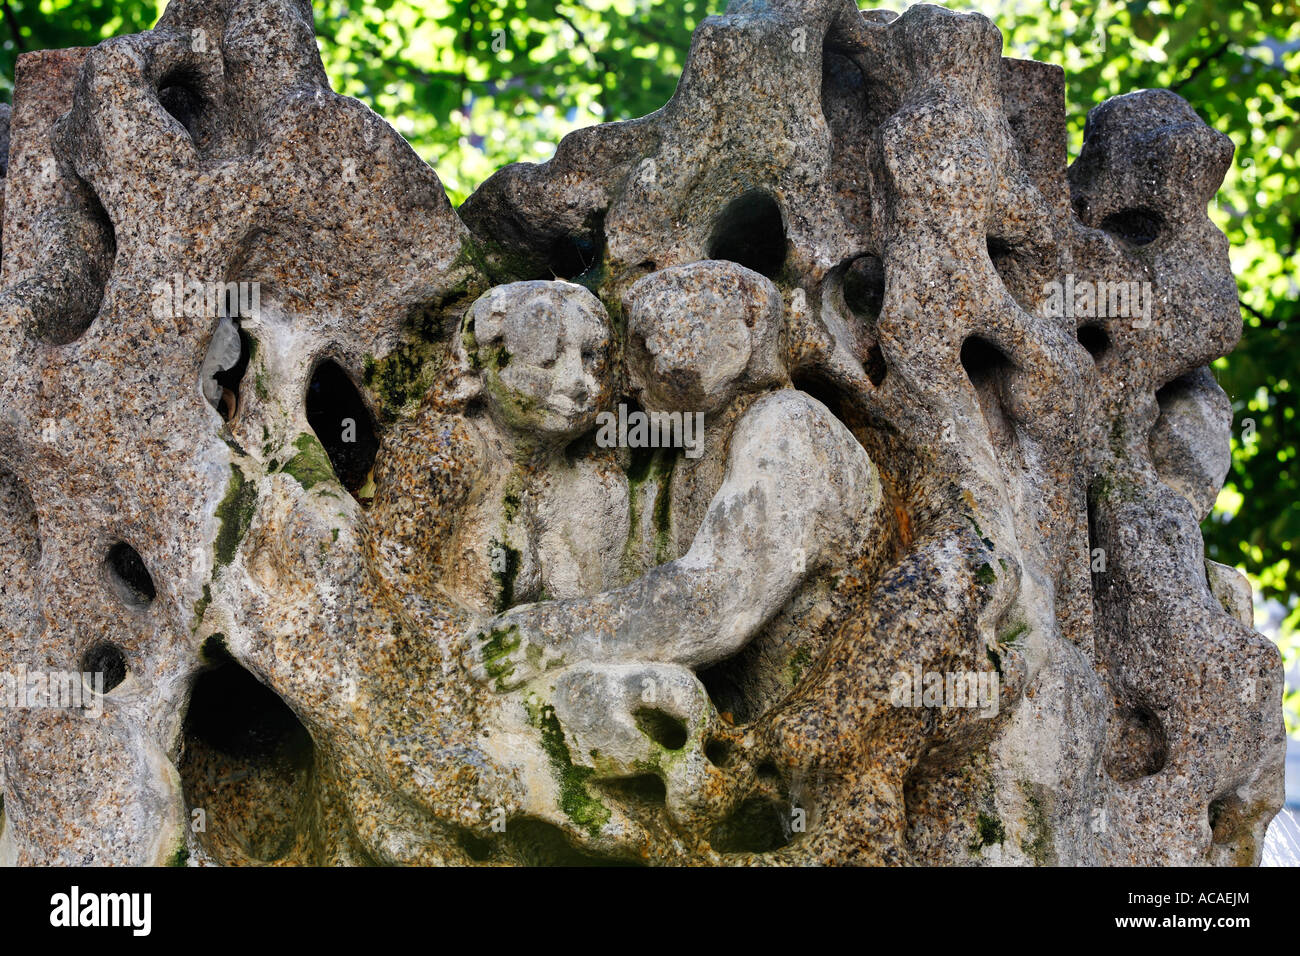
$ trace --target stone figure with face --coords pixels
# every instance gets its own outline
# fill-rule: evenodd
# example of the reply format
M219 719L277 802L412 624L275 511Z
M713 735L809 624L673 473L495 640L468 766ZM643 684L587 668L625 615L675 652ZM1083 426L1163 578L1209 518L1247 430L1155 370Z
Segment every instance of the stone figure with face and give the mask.
M495 288L471 306L451 347L449 373L423 397L415 415L385 432L373 472L375 494L356 529L341 526L337 489L327 482L306 488L286 475L276 475L261 495L249 529L250 552L214 592L210 618L226 634L232 652L261 672L274 674L280 691L346 732L318 735L318 744L342 770L334 780L361 845L355 854L383 862L465 862L455 834L483 823L482 805L516 809L524 791L511 770L476 744L481 725L473 698L455 669L465 626L513 603L514 588L524 595L537 579L527 516L520 503L526 478L589 428L610 396L610 334L603 306L584 288L564 282L527 282ZM302 658L300 649L312 641L332 648L322 659ZM427 755L420 761L404 759L411 746ZM453 752L439 743L448 739L463 741ZM237 858L217 847L223 861Z
M668 812L682 823L708 817L725 801L730 782L705 756L705 739L720 733L719 714L694 672L733 655L786 605L804 580L827 569L867 538L881 491L873 464L849 431L820 402L789 386L779 355L783 317L779 294L767 279L732 263L704 261L650 275L629 290L629 378L647 413L703 414L716 422L699 465L678 452L667 474L681 468L681 481L667 484L668 499L675 485L687 490L677 508L688 520L690 496L704 498L706 508L686 552L651 569L620 588L510 609L478 629L474 673L498 691L525 701L530 710L548 706L574 743L575 758L603 779L638 776L651 766L665 785ZM647 718L660 722L660 731L646 725Z
M718 415L745 389L754 394L719 446L728 448L725 470L686 554L620 589L587 600L517 608L492 623L483 633L518 628L519 646L504 653L496 643L485 654L480 672L503 689L513 688L553 665L643 658L701 668L733 654L786 601L803 576L818 569L851 540L859 540L879 499L878 479L868 457L846 428L818 401L792 388L769 389L786 381L778 355L782 316L779 296L768 280L732 263L705 261L649 275L628 292L630 378L649 411ZM726 592L708 585L712 574L734 580ZM750 583L733 579L743 567Z
M471 613L498 611L539 592L539 575L524 493L531 474L547 470L571 440L588 431L612 395L611 335L603 306L587 289L565 282L530 281L493 288L468 309L453 347L454 369L444 383L429 391L417 416L388 437L376 476L377 494L371 514L377 547L396 593L432 595L434 590L449 593ZM387 467L401 467L405 474L389 474Z

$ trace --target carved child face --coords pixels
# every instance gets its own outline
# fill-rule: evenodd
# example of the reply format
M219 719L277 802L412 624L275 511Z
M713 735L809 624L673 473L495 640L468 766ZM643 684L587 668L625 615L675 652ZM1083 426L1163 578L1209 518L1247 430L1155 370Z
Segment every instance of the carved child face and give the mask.
M655 272L634 284L625 297L629 318L628 355L629 376L646 409L711 412L723 406L745 386L761 387L781 376L777 352L782 318L780 294L768 279L732 262L706 260Z
M573 438L594 426L597 415L611 399L610 364L611 331L605 311L598 299L583 287L560 281L527 281L497 287L475 302L466 316L464 345L472 363L481 369L488 406L494 419L513 430L555 438Z

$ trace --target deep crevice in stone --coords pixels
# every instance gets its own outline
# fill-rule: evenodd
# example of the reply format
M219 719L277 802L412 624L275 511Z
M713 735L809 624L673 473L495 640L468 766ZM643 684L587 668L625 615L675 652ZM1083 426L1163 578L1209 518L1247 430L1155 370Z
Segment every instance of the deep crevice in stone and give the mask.
M341 482L354 497L359 497L369 480L379 446L376 423L358 388L344 370L335 361L327 360L318 365L310 380L306 397L306 415L309 424L324 448L335 473Z
M187 132L197 148L203 151L208 143L208 132L205 127L209 105L207 97L202 93L198 76L192 71L181 69L168 74L160 81L157 98L164 110L176 120Z
M111 547L105 559L106 568L115 590L124 603L134 608L143 608L152 603L156 596L155 584L143 560L137 551L126 542L119 542Z
M763 853L775 851L789 844L793 836L786 807L780 802L765 796L754 796L744 799L731 814L709 832L708 843L720 853Z
M655 774L648 773L630 777L599 781L599 787L616 799L635 805L649 807L664 807L667 801L667 793L665 783Z
M546 257L549 273L538 278L575 280L600 265L604 252L603 223L598 225L588 234L561 235L555 239L547 251Z
M639 729L656 743L669 750L679 750L684 747L688 739L686 724L679 718L662 710L654 708L639 708L633 715Z
M1148 244L1158 238L1163 228L1163 219L1157 212L1143 208L1129 208L1109 215L1101 222L1101 229L1133 245L1140 246Z
M780 272L787 256L787 243L781 210L773 198L765 192L754 190L737 197L726 206L715 220L708 245L709 259L732 261L770 278L775 278Z
M310 799L313 784L315 752L311 735L276 693L219 648L218 664L195 678L184 723L184 749L179 768L188 806L202 808L207 828L198 838L220 863L238 862L241 855L263 863L280 859L293 848Z
M1002 390L1009 376L1015 372L1015 365L996 345L981 337L972 335L963 342L960 354L961 363L975 391L994 447L1004 451L1010 450L1015 444L1015 429L1003 403Z
M586 852L572 845L561 830L554 825L534 818L510 819L506 830L511 846L521 864L533 866L585 866L622 867L643 865L638 861L612 857L604 857Z
M123 683L127 676L128 668L124 651L116 644L101 641L91 646L83 655L81 661L81 670L92 675L103 674L103 692L107 693Z

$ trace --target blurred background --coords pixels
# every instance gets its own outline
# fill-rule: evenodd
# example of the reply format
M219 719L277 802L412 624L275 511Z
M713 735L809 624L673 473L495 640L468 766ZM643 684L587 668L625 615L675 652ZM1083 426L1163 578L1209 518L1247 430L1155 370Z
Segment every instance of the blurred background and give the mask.
M1214 368L1234 407L1233 466L1215 510L1203 525L1210 558L1245 570L1256 589L1256 626L1281 646L1288 669L1288 804L1300 811L1300 501L1297 494L1297 390L1300 386L1300 296L1295 267L1300 230L1300 178L1296 174L1300 129L1300 1L1190 0L1071 1L1067 0L947 0L949 8L981 11L1002 29L1005 54L1055 63L1064 67L1072 156L1077 154L1087 110L1115 94L1164 86L1188 99L1205 121L1232 138L1237 152L1211 216L1229 238L1245 330L1241 346ZM496 169L516 160L545 161L563 135L581 126L644 115L662 106L673 93L697 21L724 9L726 0L313 0L318 45L335 90L361 99L396 126L439 175L457 204ZM150 28L166 4L160 0L0 0L0 99L11 99L14 60L22 51L95 44L106 37ZM1290 826L1290 863L1300 863L1300 827L1280 817L1274 831Z

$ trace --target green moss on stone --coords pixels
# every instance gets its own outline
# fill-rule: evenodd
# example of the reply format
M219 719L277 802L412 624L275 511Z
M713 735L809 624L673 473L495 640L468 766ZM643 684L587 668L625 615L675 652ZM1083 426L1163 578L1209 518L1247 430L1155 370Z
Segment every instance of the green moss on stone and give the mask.
M792 654L787 665L789 680L792 687L797 684L813 662L811 654L807 648L801 647Z
M979 853L983 848L994 845L1001 845L1005 840L1005 829L1000 819L993 815L981 812L977 814L976 829L976 841L969 846L972 853Z
M294 444L299 453L284 464L283 471L295 478L306 491L318 484L335 480L334 472L327 453L317 438L312 434L300 433Z
M216 515L220 524L214 546L214 556L218 567L224 567L230 563L251 522L257 501L256 485L247 481L237 465L231 464L232 476L225 496L217 508Z
M197 628L201 623L207 608L211 603L212 598L210 586L204 583L202 597L194 604L194 618L192 626L192 630Z
M1021 842L1021 850L1040 866L1053 865L1055 856L1050 823L1044 802L1037 786L1027 781L1021 781L1020 786L1027 808L1026 825L1029 837Z
M999 643L1006 645L1012 645L1024 635L1029 629L1028 623L1022 621L1012 626L999 637Z
M527 702L528 711L533 723L540 731L542 745L550 761L552 773L558 785L560 808L572 821L595 837L611 816L611 811L589 793L587 782L594 772L591 768L577 766L573 763L563 730L552 705L542 704L533 696Z

